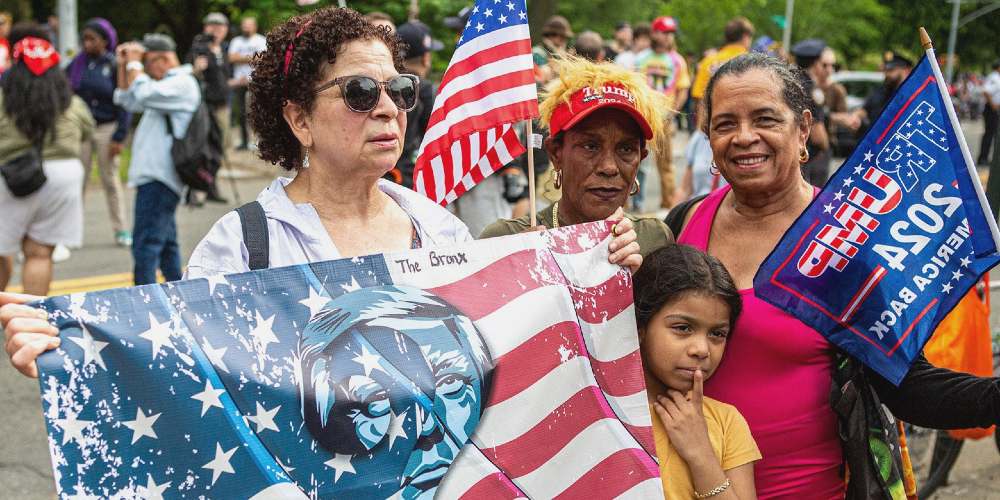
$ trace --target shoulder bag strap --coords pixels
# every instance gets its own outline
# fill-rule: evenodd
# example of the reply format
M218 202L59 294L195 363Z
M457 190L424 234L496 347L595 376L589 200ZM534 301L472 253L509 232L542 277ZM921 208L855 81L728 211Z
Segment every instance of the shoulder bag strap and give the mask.
M669 227L676 241L680 236L687 214L693 206L707 197L707 193L689 199L677 205L669 211L663 222Z
M269 268L269 241L266 217L262 205L257 201L252 201L236 209L242 225L243 240L249 255L248 265L251 271Z

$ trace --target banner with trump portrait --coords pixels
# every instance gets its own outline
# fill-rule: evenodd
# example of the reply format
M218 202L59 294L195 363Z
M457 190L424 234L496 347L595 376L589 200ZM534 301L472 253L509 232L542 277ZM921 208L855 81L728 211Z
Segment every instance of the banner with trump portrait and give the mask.
M628 271L607 263L611 224L603 222L470 243L462 246L362 257L224 276L51 298L41 303L61 332L62 346L39 357L41 393L59 496L97 498L555 498L663 497L640 361Z
M1000 262L998 226L988 205L932 50L911 72L850 157L831 178L761 266L753 282L757 295L806 323L897 386L934 332L936 326L985 272Z

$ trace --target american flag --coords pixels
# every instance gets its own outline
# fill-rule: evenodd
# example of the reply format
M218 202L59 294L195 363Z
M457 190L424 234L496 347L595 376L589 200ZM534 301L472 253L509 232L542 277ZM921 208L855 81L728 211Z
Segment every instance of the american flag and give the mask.
M507 164L525 151L513 127L514 123L537 116L538 108L525 0L477 0L442 80L418 155L414 172L414 185L417 191L442 204L450 203L494 171Z
M58 492L65 498L198 497L251 498L263 492L288 498L555 498L663 497L639 357L629 273L607 262L610 225L601 222L462 245L294 266L249 273L52 298L44 302L64 341L39 359L43 405ZM315 432L315 409L330 426ZM422 311L438 310L429 320Z

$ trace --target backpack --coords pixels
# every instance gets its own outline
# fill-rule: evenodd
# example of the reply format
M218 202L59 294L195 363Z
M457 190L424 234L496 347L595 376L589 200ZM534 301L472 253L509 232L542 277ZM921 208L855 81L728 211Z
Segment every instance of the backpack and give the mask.
M194 112L184 137L178 139L174 134L172 124L169 114L164 115L168 132L173 138L171 156L176 170L183 184L194 190L214 192L216 174L220 167L223 156L222 132L203 101Z

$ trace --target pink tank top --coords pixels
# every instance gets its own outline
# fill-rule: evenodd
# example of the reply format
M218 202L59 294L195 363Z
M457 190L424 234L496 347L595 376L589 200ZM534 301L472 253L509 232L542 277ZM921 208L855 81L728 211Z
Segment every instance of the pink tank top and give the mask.
M845 494L844 481L839 475L843 457L837 430L837 419L829 404L832 364L827 341L817 332L783 311L758 298L752 288L739 290L743 301L743 309L720 365L715 374L705 384L705 395L735 406L746 419L764 458L754 466L758 499L843 499ZM678 242L707 251L712 224L721 202L731 188L727 186L713 192L701 203L678 238Z

